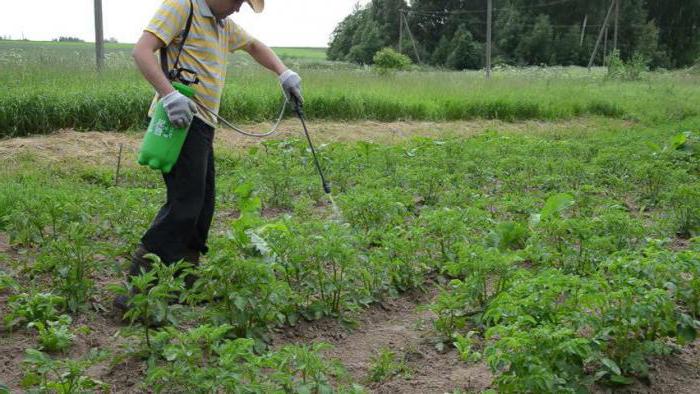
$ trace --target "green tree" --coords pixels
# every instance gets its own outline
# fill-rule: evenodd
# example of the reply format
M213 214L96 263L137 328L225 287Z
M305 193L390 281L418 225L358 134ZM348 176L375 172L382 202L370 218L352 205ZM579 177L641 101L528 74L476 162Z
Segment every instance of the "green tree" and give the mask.
M446 62L448 67L460 70L465 69L476 69L480 68L482 64L481 51L481 45L474 41L471 33L467 30L466 25L460 25L451 42L451 50Z
M580 64L584 64L588 59L589 54L584 47L580 45L580 28L576 26L572 26L555 38L553 51L559 64L567 66Z
M400 10L407 10L406 19L415 40L416 47L422 59L434 65L445 65L451 53L446 50L446 40L451 45L461 27L471 34L471 40L481 46L485 43L486 2L482 0L412 0L409 6L405 0L372 0L368 5L354 9L352 14L338 25L331 40L328 56L330 60L349 60L361 63L370 63L376 50L386 47L399 48ZM508 63L521 65L540 64L586 65L593 49L601 25L610 6L610 0L572 0L560 3L549 0L494 0L494 56ZM700 0L626 0L621 2L618 41L620 59L626 62L640 54L649 59L651 67L682 67L694 64L700 56ZM417 61L409 35L404 34L403 52ZM613 23L610 20L608 54L612 53ZM588 20L586 30L582 31L583 19ZM462 56L454 55L453 61Z
M331 36L331 40L327 54L328 60L345 60L350 51L353 46L353 38L358 30L364 26L363 22L367 17L367 10L358 8L356 7L351 15L347 16L335 29Z
M443 66L447 63L447 59L450 54L451 47L451 43L449 39L444 35L440 40L438 45L432 54L431 59L431 64L438 66Z
M382 48L383 43L379 29L368 21L369 26L356 32L355 43L351 49L346 59L353 62L363 64L372 64L374 55L378 51Z
M556 57L553 53L553 38L554 34L552 25L549 16L545 15L539 15L537 19L532 31L524 35L515 51L518 58L522 63L529 64L554 64Z

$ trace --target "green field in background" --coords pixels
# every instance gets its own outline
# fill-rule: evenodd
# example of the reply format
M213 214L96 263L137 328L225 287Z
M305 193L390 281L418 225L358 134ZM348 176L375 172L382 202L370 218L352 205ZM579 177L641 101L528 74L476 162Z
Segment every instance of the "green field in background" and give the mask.
M490 81L479 71L459 72L422 68L390 75L381 75L368 68L346 63L321 60L321 49L284 49L279 51L286 64L302 74L307 116L314 119L433 120L456 120L480 118L512 120L536 119L545 120L564 119L585 115L595 115L651 122L681 120L698 113L700 106L700 73L693 70L645 73L641 81L630 82L607 80L604 68L589 70L573 67L496 69ZM112 130L143 129L147 123L146 111L153 93L133 64L128 46L120 44L106 46L106 70L99 76L94 69L94 54L91 44L0 42L0 83L5 87L0 93L0 135L11 136L49 132L61 128L88 130ZM221 114L235 122L263 121L273 119L282 101L281 91L274 75L253 62L247 54L239 52L231 56Z

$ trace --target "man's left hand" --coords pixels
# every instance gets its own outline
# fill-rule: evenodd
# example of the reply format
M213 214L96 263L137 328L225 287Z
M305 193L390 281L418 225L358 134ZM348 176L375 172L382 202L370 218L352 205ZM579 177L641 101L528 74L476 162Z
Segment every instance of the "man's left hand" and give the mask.
M288 99L294 100L300 104L303 104L304 102L301 91L301 79L299 75L295 72L288 69L279 76L279 79L283 89Z

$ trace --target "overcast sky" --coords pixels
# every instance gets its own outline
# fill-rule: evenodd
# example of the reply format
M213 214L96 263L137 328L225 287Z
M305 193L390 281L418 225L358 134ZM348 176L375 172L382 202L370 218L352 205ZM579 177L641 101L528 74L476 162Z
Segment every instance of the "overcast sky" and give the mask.
M231 17L253 35L270 46L291 46L326 47L331 33L339 21L349 14L358 0L267 0L265 12L261 14L254 14L246 4L239 13ZM24 37L31 40L50 40L59 36L76 36L87 41L94 41L94 0L50 0L30 1L0 0L0 36L9 36L16 39ZM150 19L161 0L103 0L104 26L105 39L113 37L122 42L135 42ZM360 4L365 4L370 0L360 0Z

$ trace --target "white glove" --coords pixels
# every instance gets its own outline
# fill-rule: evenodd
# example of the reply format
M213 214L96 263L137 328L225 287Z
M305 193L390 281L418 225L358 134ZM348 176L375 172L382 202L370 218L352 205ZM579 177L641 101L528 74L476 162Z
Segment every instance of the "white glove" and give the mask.
M176 90L161 99L161 101L167 113L169 120L175 127L188 129L197 110L196 104L188 98Z
M279 79L283 89L288 99L295 99L299 104L303 104L304 100L301 93L301 78L297 73L293 71L288 69L279 76Z

